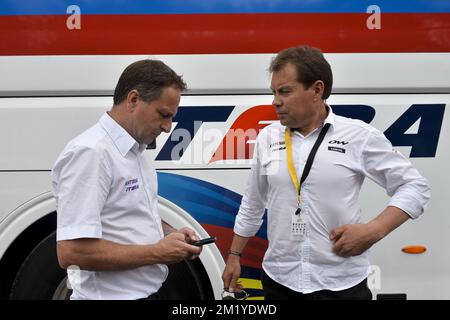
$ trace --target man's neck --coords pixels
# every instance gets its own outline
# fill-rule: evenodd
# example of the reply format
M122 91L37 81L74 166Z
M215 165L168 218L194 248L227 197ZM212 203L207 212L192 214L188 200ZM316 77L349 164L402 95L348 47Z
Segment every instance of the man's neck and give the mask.
M297 128L296 130L300 132L303 136L306 136L313 131L321 126L324 122L328 115L329 109L327 105L326 105L324 101L322 107L320 107L317 113L312 120L308 126L305 126L301 128Z
M127 117L127 115L124 111L123 106L118 105L114 107L109 111L107 111L108 115L126 131L136 140L136 138L133 133L132 128L131 130L132 127L129 122L129 117Z

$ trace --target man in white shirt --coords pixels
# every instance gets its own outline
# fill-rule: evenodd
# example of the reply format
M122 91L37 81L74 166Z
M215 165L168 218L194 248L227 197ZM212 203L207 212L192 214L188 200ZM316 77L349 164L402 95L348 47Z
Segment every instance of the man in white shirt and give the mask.
M162 131L167 132L171 130L172 118L176 115L181 93L187 87L182 78L160 60L142 60L129 65L122 74L115 89L113 107L101 117L98 123L68 143L57 160L52 171L53 192L57 202L57 252L60 265L64 268L76 266L68 271L68 277L73 289L72 299L154 299L168 272L167 265L200 255L201 249L190 244L198 238L193 230L188 228L173 230L167 225L162 225L157 206L157 178L152 162L145 150Z
M231 291L240 291L240 285L235 283L240 275L240 256L249 238L255 235L261 225L264 209L267 207L269 248L264 256L262 278L265 299L371 299L372 295L367 286L369 267L368 249L374 244L410 218L414 219L421 215L430 197L430 191L427 182L407 159L393 149L391 144L382 133L364 122L335 115L325 101L330 96L332 85L332 74L331 67L318 49L302 46L283 50L273 60L270 67L272 74L271 86L274 96L273 103L280 121L262 129L257 139L250 179L235 222L233 240L223 275L224 287ZM358 195L365 176L385 188L391 199L386 209L368 223L361 223Z

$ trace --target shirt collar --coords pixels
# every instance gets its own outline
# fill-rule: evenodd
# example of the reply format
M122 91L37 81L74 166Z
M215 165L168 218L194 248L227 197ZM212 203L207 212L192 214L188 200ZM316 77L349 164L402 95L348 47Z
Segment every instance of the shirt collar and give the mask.
M326 105L328 110L328 114L324 121L323 125L327 123L331 124L329 125L333 127L334 127L335 121L335 115L332 109L329 105Z
M331 127L334 127L335 121L335 115L332 109L329 105L326 104L327 109L328 113L327 116L322 124L317 128L310 133L307 135L309 135L314 132L321 129L326 123L329 123ZM296 133L301 135L298 129L291 128L291 132L296 132Z
M120 125L106 112L105 112L99 121L101 125L108 134L117 148L124 158L130 150L137 154L138 152L142 153L141 152L146 149L146 145L139 145L137 141Z

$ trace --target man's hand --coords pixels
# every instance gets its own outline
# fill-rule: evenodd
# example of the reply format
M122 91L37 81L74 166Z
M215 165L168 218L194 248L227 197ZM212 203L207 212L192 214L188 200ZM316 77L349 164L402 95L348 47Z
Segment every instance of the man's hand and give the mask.
M361 254L371 247L378 240L369 224L349 224L338 227L332 230L330 234L330 238L334 243L332 247L332 251L336 254L343 257L355 256Z
M383 238L399 226L409 219L409 215L405 211L393 206L388 206L385 210L367 224L349 224L341 226L332 230L330 234L330 238L334 243L332 251L338 255L345 257L359 255L371 247L375 243Z
M238 281L241 272L240 259L238 256L230 255L227 261L226 266L223 273L222 278L224 286L224 290L232 293L235 292L242 292L242 285L238 283Z
M189 244L192 244L198 240L201 240L193 229L187 227L183 227L183 228L175 231L182 234L185 236L185 242ZM198 257L202 251L202 246L200 246L200 251L198 254L194 254L187 257L188 260L192 260Z
M186 242L186 237L184 233L177 232L173 232L167 236L162 239L155 245L158 251L160 258L162 262L167 264L180 262L185 259L192 259L192 257L197 256L201 253L201 248L191 245Z
M175 231L176 232L183 234L185 237L185 241L190 244L191 244L200 239L196 233L193 229L186 227L184 227Z

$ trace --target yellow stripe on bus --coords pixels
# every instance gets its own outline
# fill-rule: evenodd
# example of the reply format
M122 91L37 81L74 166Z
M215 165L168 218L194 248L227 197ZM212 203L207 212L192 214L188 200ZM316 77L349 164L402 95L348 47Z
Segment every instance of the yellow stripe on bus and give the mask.
M262 290L262 285L260 280L253 279L247 278L240 278L239 280L241 285L245 288L253 289L257 289Z
M253 289L262 290L262 284L260 280L253 279L247 278L240 278L239 281L245 290L246 289ZM262 296L251 296L246 299L248 300L264 300L264 297Z

